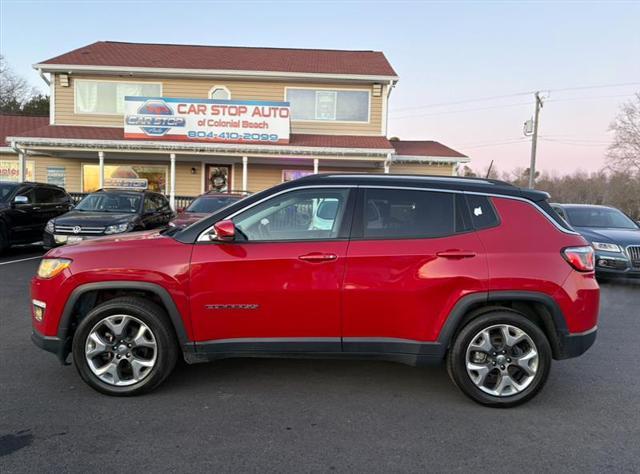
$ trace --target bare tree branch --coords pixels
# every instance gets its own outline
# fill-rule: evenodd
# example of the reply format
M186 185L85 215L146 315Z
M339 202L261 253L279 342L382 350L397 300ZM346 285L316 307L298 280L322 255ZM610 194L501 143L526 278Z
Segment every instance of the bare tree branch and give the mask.
M611 168L620 171L626 171L640 175L640 93L636 93L634 99L622 105L620 111L610 126L609 129L615 133L614 139L608 150L607 157L609 160Z

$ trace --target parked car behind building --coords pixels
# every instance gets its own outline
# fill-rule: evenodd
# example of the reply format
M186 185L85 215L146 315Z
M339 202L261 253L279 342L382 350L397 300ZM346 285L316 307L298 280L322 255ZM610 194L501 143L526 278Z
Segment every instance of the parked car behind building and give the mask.
M135 191L112 189L104 189L90 194L83 198L73 210L59 217L49 220L46 226L43 239L45 247L51 248L56 246L102 236L140 230L151 229L166 226L174 214L166 197L158 193L146 191Z
M49 220L67 212L74 206L71 196L62 188L48 184L27 182L19 183L0 182L0 252L15 244L27 244L41 241L44 228Z
M616 277L640 277L640 225L616 208L596 205L572 204L559 204L553 203L554 209L588 241L594 247L596 254L596 273L599 278Z

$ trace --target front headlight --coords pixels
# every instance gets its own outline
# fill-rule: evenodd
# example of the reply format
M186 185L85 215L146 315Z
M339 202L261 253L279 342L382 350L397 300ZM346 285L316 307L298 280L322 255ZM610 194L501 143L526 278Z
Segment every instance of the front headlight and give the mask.
M119 224L107 226L105 230L105 234L112 234L126 232L130 229L131 223L122 223L124 224Z
M54 233L54 222L53 220L49 220L46 225L45 230L46 232L50 233Z
M53 278L60 273L65 269L70 266L72 261L68 259L59 258L43 258L40 263L37 273L38 277L45 279Z
M619 253L621 252L621 248L616 244L608 243L597 242L593 242L592 245L596 250L611 252L615 252Z

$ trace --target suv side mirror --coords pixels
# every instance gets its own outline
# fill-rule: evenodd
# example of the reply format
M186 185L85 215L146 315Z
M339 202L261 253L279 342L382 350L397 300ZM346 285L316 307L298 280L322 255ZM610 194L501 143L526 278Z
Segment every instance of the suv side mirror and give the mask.
M14 206L19 205L28 204L29 202L29 200L27 196L23 196L19 195L21 196L15 196L14 200L13 201Z
M235 226L232 220L223 220L214 224L214 229L216 237L216 240L223 241L233 241L235 237Z

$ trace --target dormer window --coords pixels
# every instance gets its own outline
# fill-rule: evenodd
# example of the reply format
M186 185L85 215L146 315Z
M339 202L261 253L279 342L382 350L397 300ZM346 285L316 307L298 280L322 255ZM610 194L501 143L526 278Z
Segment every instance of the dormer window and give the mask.
M229 90L226 86L216 85L211 88L209 92L209 98L219 100L231 100L231 94Z

